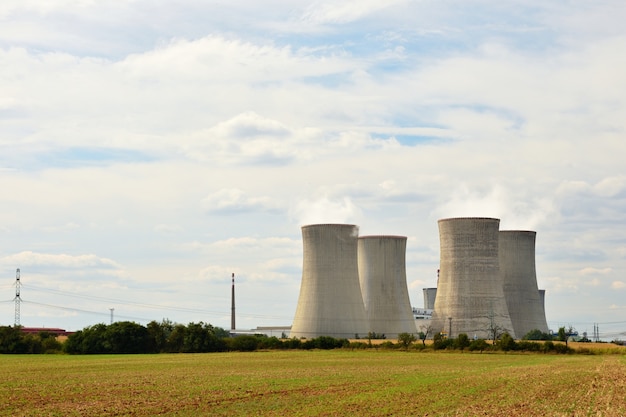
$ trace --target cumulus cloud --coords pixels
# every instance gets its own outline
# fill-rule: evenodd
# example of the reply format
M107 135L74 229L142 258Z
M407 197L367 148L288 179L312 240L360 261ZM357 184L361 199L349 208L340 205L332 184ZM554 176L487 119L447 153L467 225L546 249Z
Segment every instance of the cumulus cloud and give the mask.
M222 189L206 197L202 201L202 205L205 210L215 213L231 214L235 213L259 211L259 212L272 211L277 209L276 203L268 197L263 196L259 197L248 196L243 190L237 189Z
M47 232L52 233L75 230L80 228L80 225L74 222L69 222L64 225L56 226L48 226L43 228L43 230Z
M579 282L575 279L559 277L547 277L544 278L546 290L548 290L557 294L560 293L577 293L579 290Z
M613 281L611 284L611 288L613 289L620 290L626 288L626 283L625 283L622 281Z
M268 136L280 138L288 135L291 133L289 129L278 121L264 118L253 112L246 112L226 121L219 123L210 131L218 136L242 140L246 140L253 137L262 136Z
M25 267L33 266L40 267L62 268L67 269L93 268L116 269L120 269L121 265L110 259L99 257L93 254L85 255L52 254L44 253L40 253L29 251L25 251L0 258L0 263L6 265L19 265Z
M176 233L182 230L182 226L175 224L159 224L154 227L154 231L158 233L168 235L166 234L171 234Z
M284 237L274 237L262 238L244 237L242 238L231 238L224 240L217 241L212 244L212 247L225 248L248 248L252 246L262 246L269 248L277 249L282 251L286 250L293 250L294 246L300 243L292 239Z
M322 197L314 200L306 199L300 200L293 205L290 211L290 216L295 219L300 225L333 223L346 223L359 224L359 220L362 219L362 213L359 207L354 204L351 198L345 197L340 199L332 200L326 197Z
M613 268L602 268L586 267L579 271L579 274L584 275L607 275L613 272Z
M406 0L393 0L389 1L369 0L340 0L342 1L324 2L316 2L309 6L302 17L302 21L320 24L339 24L351 22L380 11L380 10L391 7L395 4L404 2Z
M593 186L593 190L599 195L603 197L613 197L625 191L626 189L626 176L620 175L622 176L608 177L603 179Z
M182 153L192 159L225 165L234 164L276 165L280 166L336 156L341 153L397 150L402 146L395 137L377 138L366 132L349 130L327 131L320 128L301 127L297 128L290 127L280 121L265 117L253 112L244 112L217 124L210 128L197 131L182 141Z
M440 218L453 217L493 217L501 220L500 228L504 230L511 229L524 229L535 230L552 216L555 210L554 204L550 197L538 197L526 192L518 192L518 184L494 183L492 179L484 184L470 184L464 181L449 191L448 200L439 205L434 211Z

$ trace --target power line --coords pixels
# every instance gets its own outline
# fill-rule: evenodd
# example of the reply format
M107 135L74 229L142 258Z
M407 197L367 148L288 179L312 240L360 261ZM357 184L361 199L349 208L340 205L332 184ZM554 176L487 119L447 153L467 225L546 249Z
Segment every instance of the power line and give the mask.
M167 306L154 304L133 302L125 300L98 296L75 294L53 289L43 288L27 285L25 288L31 289L37 291L50 293L64 296L90 300L102 301L102 302L122 304L127 305L155 309L160 309L176 311L208 314L212 314L221 316L225 314L225 312L218 312L201 309L178 307Z
M155 304L133 302L126 300L107 297L71 293L64 291L28 285L22 285L22 287L27 289L64 296L88 300L105 302L145 308L157 310L164 310L188 313L195 313L217 317L222 317L228 314L226 311L215 311L203 309L167 306ZM254 314L241 313L237 314L241 317L263 319L286 319L285 316Z
M53 305L45 303L23 300L24 303L37 305L45 307L69 311L84 313L88 314L105 316L109 316L109 313L98 312L70 307L66 307ZM148 322L154 319L150 319L130 316L117 315L116 317L125 319L143 321Z

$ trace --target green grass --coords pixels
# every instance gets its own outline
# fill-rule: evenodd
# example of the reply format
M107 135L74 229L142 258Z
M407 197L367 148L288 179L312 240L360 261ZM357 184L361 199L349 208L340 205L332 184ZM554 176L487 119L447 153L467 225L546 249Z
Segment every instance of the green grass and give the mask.
M626 364L622 355L580 355L427 353L374 350L334 350L330 351L280 351L241 353L77 356L58 355L0 356L0 415L13 416L195 416L200 415L223 416L338 416L342 415L391 416L415 415L446 416L506 415L511 416L626 416Z

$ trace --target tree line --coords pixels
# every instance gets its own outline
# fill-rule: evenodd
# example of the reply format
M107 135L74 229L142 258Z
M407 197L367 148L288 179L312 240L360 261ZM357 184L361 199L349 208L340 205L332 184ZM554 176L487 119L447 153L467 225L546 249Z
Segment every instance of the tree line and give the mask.
M188 353L220 352L229 351L250 351L272 349L332 349L341 348L360 349L373 348L415 350L431 349L435 350L502 351L521 351L551 353L570 353L574 351L565 344L554 343L552 335L534 331L525 336L524 340L516 341L506 332L497 339L489 342L483 339L472 340L465 334L460 334L455 338L448 338L440 334L435 334L431 343L426 344L427 333L421 332L417 334L407 333L400 334L396 343L387 340L371 342L375 339L384 339L384 335L368 334L367 338L353 341L325 336L309 339L284 338L270 337L263 335L240 335L232 338L228 331L204 322L192 323L185 325L164 320L160 322L152 321L145 326L134 322L125 321L89 326L68 336L64 342L58 341L54 334L43 332L36 334L28 334L21 331L20 327L0 326L0 353L32 354L47 353L90 354ZM567 341L566 331L559 331L561 340Z
M87 327L69 335L64 342L59 342L54 334L46 332L32 334L21 332L20 327L0 326L0 354L12 353L17 354L57 353L78 354L124 354L157 353L197 353L235 351L252 351L262 349L333 349L348 346L350 342L346 339L337 339L325 336L307 340L293 339L282 339L260 335L239 335L232 338L228 331L204 322L190 323L186 325L174 323L167 319L160 322L152 321L145 326L134 322L126 321L115 322L109 325L103 323Z

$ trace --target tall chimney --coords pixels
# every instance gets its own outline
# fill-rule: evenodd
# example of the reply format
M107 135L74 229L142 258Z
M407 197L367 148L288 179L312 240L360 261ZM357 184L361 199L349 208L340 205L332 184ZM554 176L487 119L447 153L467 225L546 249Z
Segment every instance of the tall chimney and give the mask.
M231 300L231 331L235 331L235 275L236 274L232 273L232 279Z

